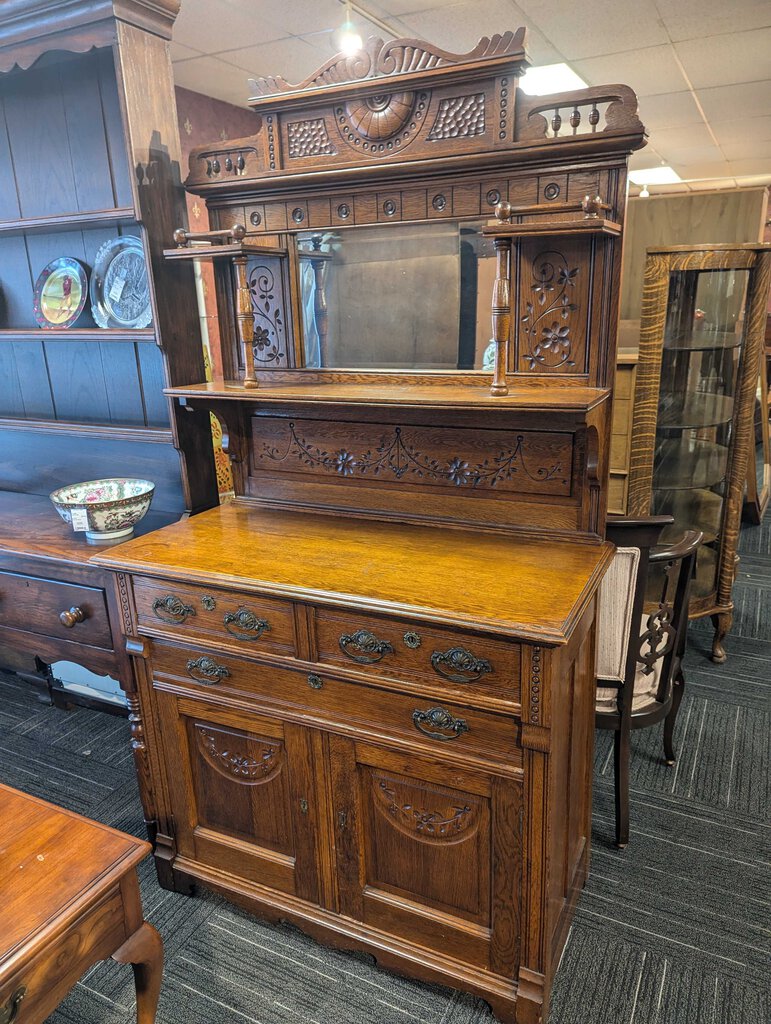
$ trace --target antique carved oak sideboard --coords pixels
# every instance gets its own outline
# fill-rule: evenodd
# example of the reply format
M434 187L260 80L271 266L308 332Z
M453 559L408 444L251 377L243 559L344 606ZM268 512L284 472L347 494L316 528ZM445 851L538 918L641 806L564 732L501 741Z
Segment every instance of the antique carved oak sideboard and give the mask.
M483 40L467 55L453 55L416 40L372 41L355 58L337 56L299 87L274 77L253 83L254 137L193 151L188 186L207 200L215 230L198 238L179 231L167 258L214 260L227 380L168 390L182 406L213 410L225 425L239 497L235 502L95 557L115 573L128 649L136 669L140 706L133 718L133 745L161 883L182 891L201 881L267 918L290 920L323 941L367 951L400 972L480 994L503 1021L533 1024L546 1018L551 983L589 860L596 598L613 549L604 542L610 411L627 156L645 140L632 92L620 85L531 100L516 90L526 59L521 31Z

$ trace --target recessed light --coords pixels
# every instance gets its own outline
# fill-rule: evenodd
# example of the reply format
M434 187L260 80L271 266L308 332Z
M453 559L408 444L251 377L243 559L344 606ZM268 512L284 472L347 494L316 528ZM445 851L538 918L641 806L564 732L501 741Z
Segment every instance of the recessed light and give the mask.
M629 171L629 179L633 184L640 185L646 185L669 184L679 183L683 180L671 166L661 166L641 170Z
M519 81L519 87L526 95L539 96L586 88L588 84L582 79L565 63L557 63L538 67L531 67Z

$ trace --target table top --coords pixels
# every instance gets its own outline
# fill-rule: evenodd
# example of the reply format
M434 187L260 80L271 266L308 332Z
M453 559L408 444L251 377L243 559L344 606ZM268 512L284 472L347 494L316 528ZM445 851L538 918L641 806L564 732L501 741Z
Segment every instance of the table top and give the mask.
M6 552L35 556L66 563L87 564L90 558L101 546L88 543L83 532L76 533L61 519L47 496L5 491L0 491L0 553ZM142 535L173 522L177 517L169 513L160 512L156 513L151 510L135 527L135 535Z
M148 843L21 792L0 784L0 978L17 967L20 959L28 956L91 905L95 903L151 851Z
M93 556L92 561L105 567L170 579L253 590L259 593L404 616L445 625L489 631L535 642L564 644L601 581L614 549L609 543L545 540L486 532L384 522L307 512L266 509L238 500Z

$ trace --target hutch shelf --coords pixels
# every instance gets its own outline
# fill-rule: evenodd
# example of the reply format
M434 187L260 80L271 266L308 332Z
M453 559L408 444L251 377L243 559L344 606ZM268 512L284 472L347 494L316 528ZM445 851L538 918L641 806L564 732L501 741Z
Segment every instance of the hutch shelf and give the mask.
M648 251L644 287L629 477L629 515L671 514L676 522L667 530L671 538L688 530L700 530L705 537L698 554L690 605L691 618L712 616L715 632L711 658L719 663L726 659L723 641L730 628L732 608L731 592L738 562L737 543L748 470L755 472L754 415L771 272L771 246L760 244L683 246Z
M589 862L596 594L613 552L604 539L620 257L628 154L645 142L633 93L619 85L536 99L521 96L516 84L527 63L523 31L485 38L468 54L452 54L418 40L371 41L354 59L339 54L297 87L276 76L252 82L255 135L193 150L187 187L206 199L213 231L167 238L170 265L213 260L225 379L166 389L180 409L213 411L224 423L237 500L97 556L93 561L115 573L139 697L132 730L142 795L161 884L182 891L203 882L267 918L290 920L325 943L366 951L399 972L473 992L488 1000L501 1021L536 1024L547 1018L551 984Z
M185 213L168 43L179 0L136 0L130 4L73 0L55 14L44 0L17 0L0 11L0 335L0 497L3 520L0 542L0 651L1 662L25 669L59 660L75 661L100 674L113 674L128 688L132 686L107 575L87 563L94 549L61 522L46 497L53 488L77 481L123 475L151 478L157 485L151 513L141 529L164 525L218 503L208 414L181 411L163 395L163 387L202 380L204 373L192 267L166 264L160 250ZM74 256L91 268L98 249L116 235L138 235L144 243L153 309L152 326L135 330L84 328L40 330L33 316L33 289L38 274L53 257ZM82 588L84 621L62 629L58 615L70 607L72 587ZM13 609L21 586L47 594L20 617Z

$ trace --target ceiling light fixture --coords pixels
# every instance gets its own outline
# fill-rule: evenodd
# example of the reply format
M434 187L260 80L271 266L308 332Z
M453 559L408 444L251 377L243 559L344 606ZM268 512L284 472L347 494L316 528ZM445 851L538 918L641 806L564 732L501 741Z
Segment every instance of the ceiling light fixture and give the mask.
M346 17L344 22L339 31L337 42L342 53L348 56L352 56L359 52L363 47L363 43L361 35L357 32L356 27L353 22L352 12L350 2L346 3Z
M647 187L648 186L643 186L639 194L640 199L641 198L646 198L650 196L650 193Z
M683 180L671 166L666 165L640 170L629 171L629 180L634 184L642 186L664 184L674 184L679 183Z
M556 63L537 67L530 67L519 82L519 87L526 95L539 96L586 88L588 84L565 63Z

